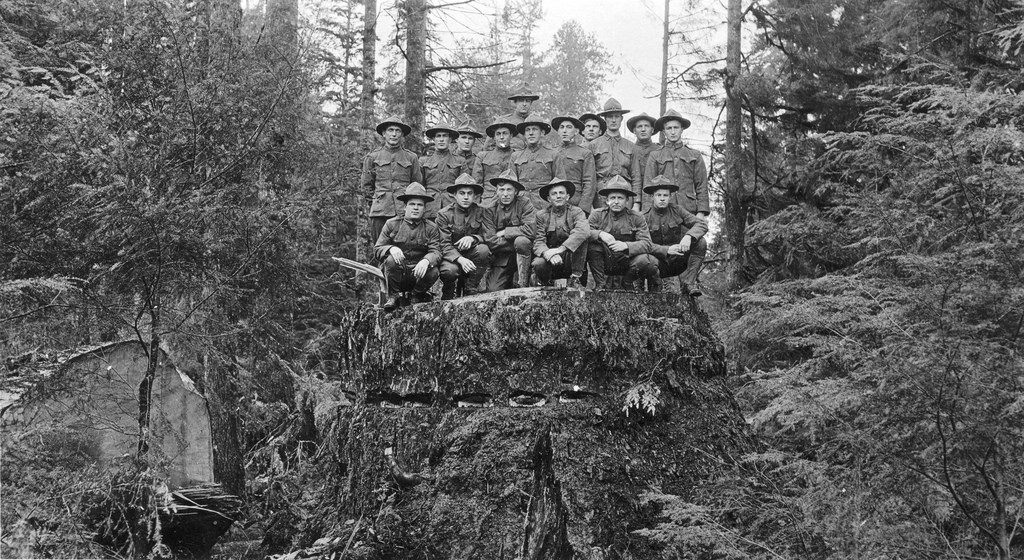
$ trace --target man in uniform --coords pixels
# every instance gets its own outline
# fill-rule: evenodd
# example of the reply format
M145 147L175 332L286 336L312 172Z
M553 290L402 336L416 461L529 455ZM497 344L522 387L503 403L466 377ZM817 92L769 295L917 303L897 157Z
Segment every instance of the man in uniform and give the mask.
M488 209L490 229L495 232L489 243L493 259L487 278L487 292L513 288L513 276L518 276L519 287L529 286L533 246L532 234L535 223L536 211L526 196L519 196L524 187L517 179L511 170L507 170L498 176L489 180L495 189L496 197L494 206Z
M494 146L480 152L472 170L472 175L476 183L484 185L484 193L481 198L481 205L488 208L494 204L495 191L492 180L511 167L514 153L511 144L513 137L518 134L515 124L499 118L485 129L487 135L491 140Z
M513 155L512 162L512 168L519 180L523 184L533 206L537 209L543 208L546 204L539 191L554 178L563 176L558 165L558 155L556 151L543 145L542 138L552 129L546 121L532 118L517 125L517 131L524 137L526 147Z
M647 223L642 215L631 208L631 199L634 195L629 182L620 175L611 179L599 194L606 197L607 207L593 210L589 217L590 235L588 254L588 263L594 279L595 289L614 287L614 283L608 281L608 276L621 276L622 289L632 289L634 282L647 280L656 281L658 272L657 262L651 254L651 238Z
M661 146L652 140L656 119L644 113L628 118L627 127L637 138L634 148L631 164L631 170L633 190L638 196L634 203L634 209L638 210L645 209L649 206L649 195L639 196L643 191L645 169L649 153Z
M708 230L706 221L671 202L673 196L678 190L678 186L666 176L657 176L650 180L644 188L644 192L651 197L651 204L645 208L644 214L651 232L653 247L652 252L658 262L659 273L649 284L652 292L662 291L662 279L679 275L682 291L696 297L702 295L696 279L707 250L707 245L704 237Z
M463 157L466 162L464 166L464 172L471 173L474 167L477 156L473 151L476 140L484 137L484 135L477 131L472 125L468 119L457 127L458 137L456 141L456 155Z
M475 182L469 174L463 174L446 190L455 197L455 202L441 210L435 221L440 233L443 260L440 266L440 276L442 283L442 299L447 300L454 298L461 292L465 295L476 294L482 278L491 260L491 255L487 242L493 236L486 210L478 205L473 199L483 193L483 187Z
M680 188L674 195L674 202L689 212L706 218L710 214L707 170L702 156L699 152L688 147L681 141L682 131L690 126L690 121L671 109L656 121L653 132L665 131L664 145L649 154L645 170L645 177L665 176Z
M497 120L508 122L518 125L529 119L531 115L532 104L541 98L538 94L534 93L524 84L519 90L510 95L507 99L513 103L515 108L513 112L505 115L500 115ZM524 148L525 142L525 138L513 138L512 143L513 150L520 150Z
M372 193L372 200L369 216L370 235L373 240L378 238L385 222L394 217L403 214L403 205L399 197L403 190L413 182L420 183L423 179L418 157L412 152L402 147L402 140L411 131L411 127L397 118L388 118L377 125L376 130L384 139L384 145L368 154L363 161L361 177L361 192Z
M594 157L592 152L578 143L578 132L583 130L583 122L570 116L558 116L551 120L551 126L558 134L561 143L556 150L558 158L556 165L563 171L559 176L579 187L579 191L570 199L570 203L580 207L584 212L589 213L591 209L594 196L596 177Z
M403 299L403 293L411 291L409 299L412 303L431 301L430 289L439 277L438 266L441 260L441 239L438 227L432 222L423 218L426 205L433 200L419 182L412 182L398 198L404 205L403 216L391 218L384 223L375 244L374 253L378 261L382 262L381 268L387 280L388 298L384 305L384 311L391 311L398 307Z
M534 253L533 268L541 285L552 286L555 278L568 278L567 287L582 290L581 278L586 268L587 244L590 234L587 218L585 214L580 208L569 203L569 199L575 192L575 186L570 182L555 177L540 190L540 195L547 198L551 204L537 213L534 234Z
M593 141L591 145L596 158L597 190L603 189L614 176L623 176L627 181L631 180L630 170L634 144L620 134L623 115L629 112L614 98L610 98L604 105L604 110L597 114L605 120L607 127L606 132ZM604 202L595 191L594 208L604 207Z
M580 116L579 120L583 123L584 127L581 137L584 139L583 147L590 147L590 143L605 133L607 129L607 125L603 118L593 113L587 113Z
M450 148L453 140L458 137L458 132L446 123L440 123L424 131L425 135L433 141L434 152L429 155L420 157L420 164L423 176L423 183L428 194L435 200L427 205L425 217L431 220L435 219L439 210L452 203L452 198L445 190L465 171L465 159L453 153Z

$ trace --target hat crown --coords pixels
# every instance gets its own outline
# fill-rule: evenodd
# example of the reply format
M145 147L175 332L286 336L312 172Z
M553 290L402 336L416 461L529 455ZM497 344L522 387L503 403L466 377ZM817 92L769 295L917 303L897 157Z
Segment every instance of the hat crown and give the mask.
M508 97L509 100L513 100L517 99L522 98L533 100L539 99L539 95L535 93L524 83L518 89L511 93Z
M392 123L402 125L409 126L401 118L396 115L391 115L382 120L379 125L392 124Z
M620 102L614 98L609 98L605 103L603 109L606 111L617 110L621 110L622 106Z
M425 187L421 184L417 182L411 182L406 188L404 194L407 196L417 196L428 197Z
M496 179L518 182L518 178L514 171L510 167L498 175Z
M455 180L455 185L458 186L465 185L478 186L478 185L472 176L467 173L463 173Z
M631 186L629 182L624 178L620 175L616 175L608 181L605 187L607 189L616 189L631 190Z

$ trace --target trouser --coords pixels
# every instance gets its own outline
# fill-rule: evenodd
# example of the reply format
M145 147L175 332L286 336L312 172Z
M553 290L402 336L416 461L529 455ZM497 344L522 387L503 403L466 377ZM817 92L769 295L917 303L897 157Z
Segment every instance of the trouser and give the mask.
M558 265L553 265L542 257L534 258L532 265L540 284L546 286L552 286L555 279L566 278L571 276L582 277L586 267L587 252L586 245L582 245L574 251L567 251L562 253L562 262Z
M593 276L595 289L600 289L606 287L620 287L624 289L633 289L632 283L639 280L655 280L658 276L658 261L653 255L647 254L637 255L630 257L626 251L611 251L603 241L590 241L588 251L588 259L589 267ZM622 277L613 279L621 282L622 286L613 286L610 277Z
M476 270L466 274L456 262L445 260L440 265L440 278L442 282L442 299L450 299L462 292L466 295L477 294L480 281L486 271L491 259L491 254L487 245L481 243L462 253L462 256L472 261L477 266Z
M487 275L487 291L491 292L499 290L510 289L514 286L514 278L518 277L518 284L525 287L529 284L530 266L532 259L532 241L525 236L518 236L513 240L514 251L505 251L494 255L494 261Z
M707 251L707 243L703 237L692 243L690 251L680 255L669 255L665 257L657 257L659 271L658 278L651 283L652 291L660 290L663 283L660 279L679 276L680 282L688 286L693 286L697 281L700 268Z
M438 267L431 265L422 278L416 279L413 271L420 259L414 260L407 257L403 264L398 264L393 257L388 256L381 267L387 280L389 296L399 295L403 292L411 291L418 294L426 294L439 277Z

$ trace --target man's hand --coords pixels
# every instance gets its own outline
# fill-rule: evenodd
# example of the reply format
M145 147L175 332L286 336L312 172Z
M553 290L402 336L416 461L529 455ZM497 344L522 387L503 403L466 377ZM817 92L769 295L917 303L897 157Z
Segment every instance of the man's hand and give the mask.
M709 215L709 212L698 212L697 215L698 217L702 218L706 221Z
M477 267L474 262L469 259L465 257L459 257L456 261L459 266L460 266L464 273L469 273L475 271Z
M628 245L624 242L616 240L611 241L613 242L608 243L609 248L613 251L619 252L628 250Z
M557 248L551 248L543 252L542 256L544 259L550 262L554 256L557 256L561 251Z
M465 236L458 241L455 245L458 250L462 251L469 250L472 246L475 240L473 236Z
M563 261L561 254L556 254L551 256L551 258L547 260L551 263L551 264L556 266L561 264Z
M609 246L616 241L614 236L607 232L600 232L599 237L602 241L609 245Z
M396 246L392 246L389 250L390 255L397 264L403 264L405 259L404 253L400 248Z
M680 253L684 253L690 250L692 243L692 237L689 235L684 235L681 240L679 244L679 249Z
M506 229L504 229L497 231L495 234L496 237L498 237L502 238L506 236Z
M418 262L413 271L414 275L417 280L422 279L427 272L429 268L430 264L428 260L424 259Z

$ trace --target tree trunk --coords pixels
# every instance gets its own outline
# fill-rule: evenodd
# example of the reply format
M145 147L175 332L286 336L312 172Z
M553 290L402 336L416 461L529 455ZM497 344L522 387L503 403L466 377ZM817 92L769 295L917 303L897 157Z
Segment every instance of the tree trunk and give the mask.
M670 0L665 0L664 5L662 54L661 81L659 100L659 116L664 115L667 109L668 73L668 59L670 36L669 20L670 14Z
M198 4L199 12L197 16L201 24L197 44L200 59L199 72L204 77L210 73L229 68L235 58L240 41L240 29L242 12L238 2L232 2L228 0L203 0Z
M213 444L213 463L214 479L230 493L240 496L244 495L245 483L245 474L239 436L238 403L238 391L233 378L233 366L220 359L207 356L204 360L204 382L210 415Z
M739 98L735 91L735 83L740 71L741 43L741 0L729 0L728 9L728 25L725 88L727 97L726 108L726 139L725 154L726 176L724 195L725 217L724 215L725 236L730 252L730 260L734 265L743 252L748 200L743 184L741 135L742 131L742 106Z
M418 153L422 146L422 139L425 103L424 96L425 92L426 0L406 0L403 6L403 16L406 26L406 66L405 89L405 119L412 129L406 140L407 147Z
M363 22L362 49L361 80L362 85L360 102L361 116L361 127L367 130L373 131L374 99L376 91L375 80L376 44L377 39L376 32L377 7L376 0L363 0L364 7Z
M269 132L270 154L269 183L279 190L288 188L290 176L293 170L291 163L290 151L297 135L297 126L301 93L301 77L297 71L298 65L298 0L269 0L266 9L266 19L267 39L263 51L271 67L272 77L270 85L283 90L277 107L278 117Z

